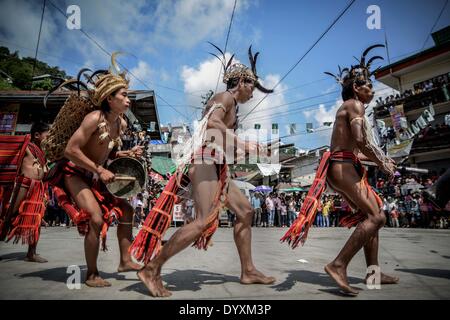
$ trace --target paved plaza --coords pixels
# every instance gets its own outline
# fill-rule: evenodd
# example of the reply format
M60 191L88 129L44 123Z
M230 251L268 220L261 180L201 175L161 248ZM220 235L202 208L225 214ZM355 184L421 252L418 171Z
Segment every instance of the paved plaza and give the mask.
M220 228L213 237L213 246L205 252L190 247L169 261L163 270L163 279L173 293L172 299L381 299L450 299L450 230L398 229L382 229L380 235L380 265L383 272L399 276L401 282L397 285L382 286L380 290L369 290L362 281L366 270L363 252L359 252L349 267L349 280L351 285L361 289L357 298L342 297L332 280L323 271L323 266L333 259L352 231L342 228L315 228L310 231L306 245L293 250L278 241L287 229L283 228L253 228L253 254L255 263L260 270L277 278L276 284L267 286L239 284L240 266L231 228ZM23 262L27 247L10 243L0 243L0 299L152 299L134 272L116 273L119 255L115 227L111 228L108 235L109 251L99 253L99 268L103 277L112 283L111 288L89 288L83 284L80 289L68 289L67 280L72 274L67 272L70 265L80 265L82 280L86 270L83 247L83 238L79 236L75 228L49 227L43 229L37 251L50 262L43 264ZM167 236L175 231L171 227Z

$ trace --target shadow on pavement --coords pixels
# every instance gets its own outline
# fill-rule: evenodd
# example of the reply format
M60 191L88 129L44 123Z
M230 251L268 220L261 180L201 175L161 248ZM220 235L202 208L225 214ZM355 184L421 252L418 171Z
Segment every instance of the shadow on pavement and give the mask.
M436 269L422 268L424 269L418 268L420 269L394 269L397 271L416 274L426 276L439 278L450 279L450 270L442 269Z
M332 289L318 289L319 291L330 294L341 297L352 298L358 297L356 296L351 296L347 294L345 294L341 291L342 290L338 288L334 288ZM362 289L357 287L353 287L359 291L362 291Z
M176 270L169 274L162 275L162 279L167 289L171 291L200 291L202 285L217 285L230 282L240 282L240 277L232 276L200 270L195 270L191 269L189 270ZM149 293L145 285L141 282L140 282L119 290L122 291L133 291L148 295Z
M40 278L44 281L50 281L66 283L67 279L74 273L67 273L67 267L58 267L56 268L47 269L29 273L16 274L17 277L22 278L27 278L34 277ZM113 273L109 273L100 271L100 275L103 279L107 280L112 278L118 280L136 281L136 279L127 279L124 274ZM85 264L81 266L79 266L81 271L81 282L85 281L87 268Z
M289 270L285 272L288 273L286 280L278 284L271 287L278 291L287 291L291 289L296 283L306 283L323 286L324 287L337 287L335 281L331 278L324 272L323 273L315 272L307 270ZM359 284L364 283L363 279L351 277L348 277L349 284Z
M26 252L25 251L23 252L17 252L11 253L4 255L0 256L0 261L3 262L14 261L19 260L24 260L26 256Z

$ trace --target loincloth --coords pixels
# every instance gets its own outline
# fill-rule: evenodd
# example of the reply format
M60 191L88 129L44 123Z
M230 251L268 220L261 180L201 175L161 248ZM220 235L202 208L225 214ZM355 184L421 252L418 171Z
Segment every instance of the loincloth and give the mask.
M47 184L40 180L30 179L22 175L17 177L14 189L5 190L5 198L10 200L9 205L4 207L4 214L0 222L0 238L9 241L14 238L13 243L17 243L21 240L22 244L36 245L39 239L41 223L45 213L48 195ZM12 212L16 199L21 188L28 189L24 198L21 202L17 214Z
M361 182L367 191L367 198L371 192L375 197L379 206L383 203L380 198L375 192L369 184L367 180L367 173L360 161L354 153L350 151L338 151L336 152L325 152L322 157L313 183L309 190L304 202L296 219L290 228L282 238L281 241L287 241L293 248L297 247L299 243L304 244L308 234L309 229L314 222L321 196L326 188L326 182L328 169L331 162L347 162L352 163L361 178ZM359 210L355 213L352 213L340 220L341 225L349 227L353 226L364 220L368 216Z
M94 178L94 174L80 167L69 161L64 160L58 164L59 168L59 174L52 180L54 190L59 206L64 209L71 219L76 224L79 234L85 236L89 230L89 221L91 217L91 213L87 210L79 208L71 197L64 183L64 177L80 177L89 187L97 201L102 211L103 224L101 230L102 250L107 250L106 243L106 237L109 226L115 221L120 219L123 213L120 207L120 200L116 198L108 192L105 185L99 180Z
M360 177L362 186L366 189L366 197L368 198L370 193L374 196L380 209L382 205L382 200L369 184L367 178L367 172L359 159L353 152L349 151L341 151L339 152L335 152L331 154L330 161L339 162L347 162L353 164L356 171ZM342 226L350 228L356 225L366 219L367 215L360 210L356 208L351 209L357 209L356 212L351 211L342 215L341 215L339 223Z
M0 183L1 187L0 208L0 239L9 241L14 237L14 243L18 243L21 239L23 244L36 245L39 239L41 222L46 210L46 201L48 197L47 183L41 180L30 179L19 173L26 153L26 148L33 155L41 167L45 168L46 162L44 153L39 146L31 142L31 135L25 136L0 136ZM13 212L21 188L28 189L23 200L21 200L18 212Z
M177 194L180 190L185 188L190 182L186 172L188 167L179 166L176 172L170 179L145 221L142 228L136 237L130 248L130 252L137 260L147 263L155 257L159 253L161 246L162 238L169 227L171 222L173 207L180 197ZM202 233L199 238L195 240L193 246L199 249L207 249L213 235L218 228L220 211L226 200L226 194L228 190L229 177L228 166L223 158L217 155L219 154L207 147L203 147L193 154L191 160L191 165L202 163L214 163L216 167L218 176L218 187L213 202L212 208L209 214L205 229Z

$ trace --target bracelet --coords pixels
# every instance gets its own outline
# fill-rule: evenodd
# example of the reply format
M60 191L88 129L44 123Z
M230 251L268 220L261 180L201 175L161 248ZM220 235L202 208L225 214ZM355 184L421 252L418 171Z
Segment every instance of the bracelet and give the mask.
M96 165L96 172L99 176L103 170L106 170L100 165ZM99 173L99 169L101 169L100 171Z

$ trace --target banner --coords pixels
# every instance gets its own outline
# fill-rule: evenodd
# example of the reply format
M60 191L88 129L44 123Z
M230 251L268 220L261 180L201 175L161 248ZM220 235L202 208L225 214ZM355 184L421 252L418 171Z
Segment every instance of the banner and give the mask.
M396 139L394 139L388 143L387 150L390 157L401 157L409 155L414 137L431 122L435 120L434 115L436 114L432 104L430 104L415 121L411 122L410 125L405 127L406 117L404 121L402 116L403 112L403 106L400 108L391 108L390 112L396 134ZM383 132L382 120L377 120L377 125L379 126L380 132Z
M171 220L178 222L183 222L185 217L184 213L182 209L182 205L180 204L175 204L173 210L173 219Z
M291 135L293 135L297 134L297 130L296 125L297 124L293 123L289 125L289 134Z
M393 127L397 135L397 138L399 138L401 128L402 129L406 129L408 126L406 118L404 112L403 105L397 105L392 107L391 107L389 111L391 116L392 124L393 122Z
M272 134L278 134L278 123L272 123Z
M387 146L387 152L389 157L394 158L409 156L412 146L414 140L412 139L410 140L405 140L398 143L393 143Z
M17 120L17 112L0 112L0 133L11 133L15 131L16 124Z

